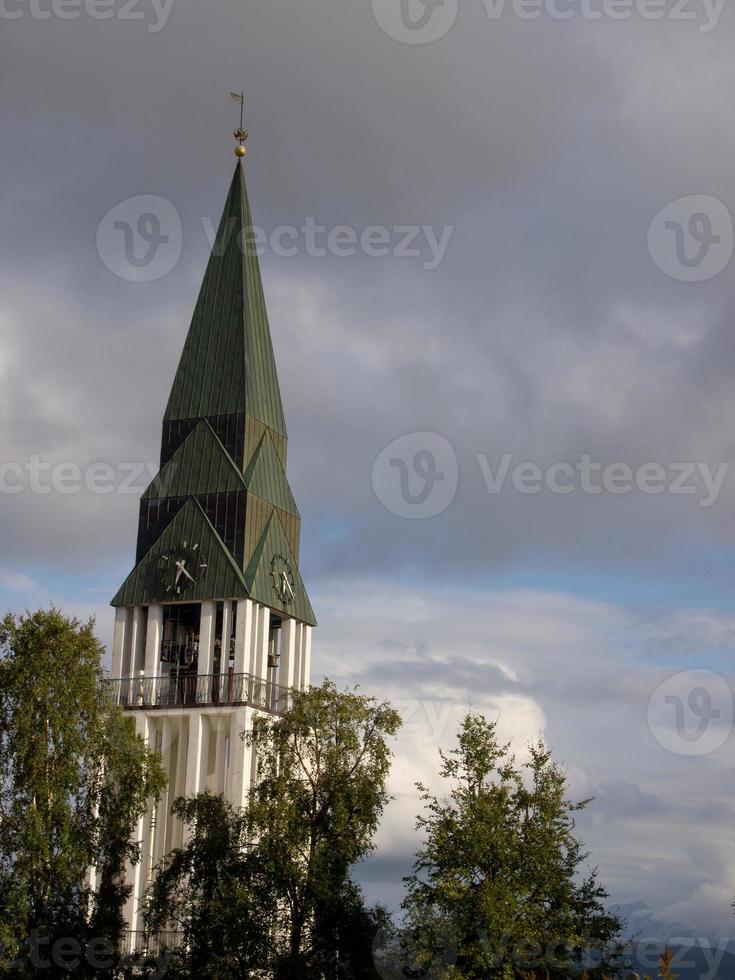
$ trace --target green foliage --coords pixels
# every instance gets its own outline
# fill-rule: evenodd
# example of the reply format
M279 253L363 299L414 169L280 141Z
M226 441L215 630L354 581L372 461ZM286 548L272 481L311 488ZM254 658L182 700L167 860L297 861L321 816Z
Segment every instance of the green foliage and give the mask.
M580 867L588 857L574 835L574 815L591 801L571 802L566 798L566 777L543 744L530 745L530 761L520 768L506 746L498 743L495 726L480 715L468 714L460 728L458 749L442 755L441 776L451 784L448 799L439 799L419 785L427 811L417 822L427 841L417 857L404 904L414 966L448 978L506 977L525 973L561 977L583 972L605 974L619 965L621 921L605 911L602 903L608 896L598 882L596 870L580 879ZM596 958L594 970L585 959L590 953Z
M122 907L128 892L118 881L126 859L138 856L129 839L138 817L144 813L146 797L160 794L164 778L157 761L136 736L133 721L109 706L103 695L102 647L94 636L94 624L70 619L54 608L19 617L7 615L0 625L0 907L0 939L7 958L0 970L9 969L8 960L18 957L13 976L31 975L28 943L34 935L50 942L69 937L83 945L92 938L104 939L115 948L122 928ZM93 864L99 871L99 891L95 896L87 886L87 870ZM54 976L52 967L44 975Z
M248 842L247 823L244 812L235 810L220 796L202 794L192 799L178 799L173 806L173 813L187 824L186 842L168 855L158 873L150 892L146 920L152 934L172 929L180 934L186 953L175 952L168 971L170 976L213 977L247 977L257 968L266 966L271 958L271 924L275 915L274 898L259 862L256 849Z
M189 823L189 840L163 862L152 889L148 921L151 931L176 927L183 932L189 953L176 958L180 976L301 978L376 978L371 957L372 939L387 917L381 910L366 910L360 890L349 877L350 867L373 849L373 837L388 799L385 785L392 757L387 740L397 732L401 721L393 708L352 692L340 692L327 681L321 687L296 695L292 709L282 718L263 716L247 738L257 758L257 777L245 811L234 811L220 798L207 795L176 802L176 812Z
M113 949L117 948L125 926L123 909L130 891L121 878L127 862L136 865L140 858L140 844L131 837L139 818L145 814L147 801L159 798L165 787L166 778L157 755L150 752L141 738L135 734L134 718L116 709L108 709L104 713L103 772L98 785L95 803L97 816L94 842L94 860L97 876L89 920L89 931L92 936L108 938Z
M321 686L296 696L292 709L281 719L263 719L248 737L257 758L257 780L248 805L251 833L258 842L258 853L278 898L278 915L274 923L276 935L285 937L275 977L336 977L345 933L354 929L355 902L359 893L349 877L350 867L374 850L373 838L388 798L386 782L393 756L387 741L400 729L400 717L388 704L350 692L340 692L327 680Z
M377 980L372 943L380 932L380 977L423 976L444 980L611 974L621 965L621 922L603 908L607 897L594 872L582 873L587 856L575 834L574 814L590 802L569 802L565 776L542 743L530 746L530 760L520 767L483 716L468 714L460 728L458 749L441 756L441 776L450 784L447 798L438 798L419 786L426 808L417 825L426 838L407 884L405 929L396 932L383 909L368 909L350 869L374 849L374 837L388 799L386 783L392 759L390 741L401 725L391 705L325 683L298 695L286 716L261 715L246 738L256 758L256 779L245 810L235 810L220 797L206 794L174 802L173 813L186 824L185 843L162 861L148 897L146 924L151 933L179 932L185 943L168 964L170 977ZM140 860L132 832L150 797L159 798L165 780L158 761L136 734L133 719L111 707L103 693L102 652L92 628L51 609L20 617L7 616L0 625L0 941L6 954L0 976L29 977L39 974L30 962L38 936L46 947L65 936L76 940L83 953L94 938L118 947L127 892L122 875L126 862ZM69 975L68 967L51 965L42 971L49 978ZM99 975L82 960L76 976ZM660 976L672 978L670 959L663 958ZM95 891L87 887L87 870L96 867Z

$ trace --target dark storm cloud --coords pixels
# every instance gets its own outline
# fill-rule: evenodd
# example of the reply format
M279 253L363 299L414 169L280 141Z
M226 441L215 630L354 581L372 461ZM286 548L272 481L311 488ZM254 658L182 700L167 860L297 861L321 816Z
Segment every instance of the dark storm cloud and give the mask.
M432 272L410 259L263 256L263 262L292 440L292 477L304 515L314 570L396 566L432 575L447 560L472 570L527 554L557 551L614 563L665 556L678 535L729 535L730 480L708 512L692 497L624 497L489 495L477 459L576 463L585 451L604 464L730 459L733 440L721 420L731 409L730 276L699 285L675 282L658 271L644 248L647 223L667 200L703 189L730 201L730 169L689 134L691 101L663 102L645 54L656 45L670 71L681 58L715 58L728 47L729 18L706 38L684 24L489 21L479 5L467 8L449 35L433 45L415 48L389 40L376 26L368 4L205 8L178 0L162 30L150 34L144 22L20 18L3 24L3 128L5 133L3 360L7 454L16 459L32 448L87 464L93 457L156 460L159 420L209 248L204 222L217 222L228 177L228 133L235 117L226 92L241 80L248 87L249 179L256 220L267 230L313 218L327 226L416 225L453 229L445 258ZM406 522L386 512L374 498L370 477L372 462L387 442L411 431L437 431L449 439L459 459L460 485L450 509L431 521ZM172 273L156 282L136 284L112 276L95 251L96 225L116 201L141 194L163 194L182 215L182 256ZM101 509L85 495L61 501L25 494L6 502L9 555L34 557L23 529L40 523L39 551L66 554L73 538L80 562L98 536L87 516ZM108 545L127 547L136 507L131 498L105 501ZM698 121L711 140L725 141L720 117L713 113ZM703 103L717 86L710 77L690 78ZM664 131L659 145L649 134L658 119Z

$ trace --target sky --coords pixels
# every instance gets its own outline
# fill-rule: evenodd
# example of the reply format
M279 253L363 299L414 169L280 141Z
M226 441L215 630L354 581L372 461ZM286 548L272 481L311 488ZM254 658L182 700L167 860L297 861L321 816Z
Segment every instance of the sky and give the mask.
M404 717L377 854L359 870L367 895L396 905L416 847L417 779L437 787L438 748L448 748L468 706L493 718L523 760L528 741L542 736L568 771L571 795L597 798L578 823L613 902L632 907L655 935L732 936L735 891L733 687L735 533L733 280L735 11L713 0L328 0L202 4L186 0L1 0L0 115L2 154L0 261L0 609L21 610L54 602L70 613L96 616L100 639L111 641L110 598L133 565L138 499L157 467L161 418L234 164L231 135L239 116L229 91L246 89L247 176L289 433L289 476L303 519L301 568L319 621L312 671L396 703Z

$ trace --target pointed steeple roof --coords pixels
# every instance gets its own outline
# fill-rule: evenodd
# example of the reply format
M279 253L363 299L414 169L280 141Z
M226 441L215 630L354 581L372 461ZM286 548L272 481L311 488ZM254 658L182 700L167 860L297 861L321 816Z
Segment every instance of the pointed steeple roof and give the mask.
M252 219L242 165L238 161L165 413L165 421L232 415L249 415L285 438L286 428L256 248L253 236Z
M136 566L113 601L113 605L145 605L155 601L181 601L160 594L156 571L164 558L186 541L198 543L208 556L207 571L186 594L186 601L248 597L301 621L314 625L314 614L298 569L300 516L286 476L287 436L243 170L238 161L164 416L161 469L141 499ZM273 582L274 566L290 570L294 594L286 603Z

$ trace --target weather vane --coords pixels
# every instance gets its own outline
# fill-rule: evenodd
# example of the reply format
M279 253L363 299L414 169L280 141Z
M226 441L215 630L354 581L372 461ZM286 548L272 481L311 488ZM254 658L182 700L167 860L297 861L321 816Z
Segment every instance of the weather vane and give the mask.
M244 95L244 91L238 94L234 92L230 93L232 99L240 104L240 123L239 127L233 134L238 143L234 150L235 155L240 158L244 157L247 152L244 144L247 139L249 134L243 127Z

